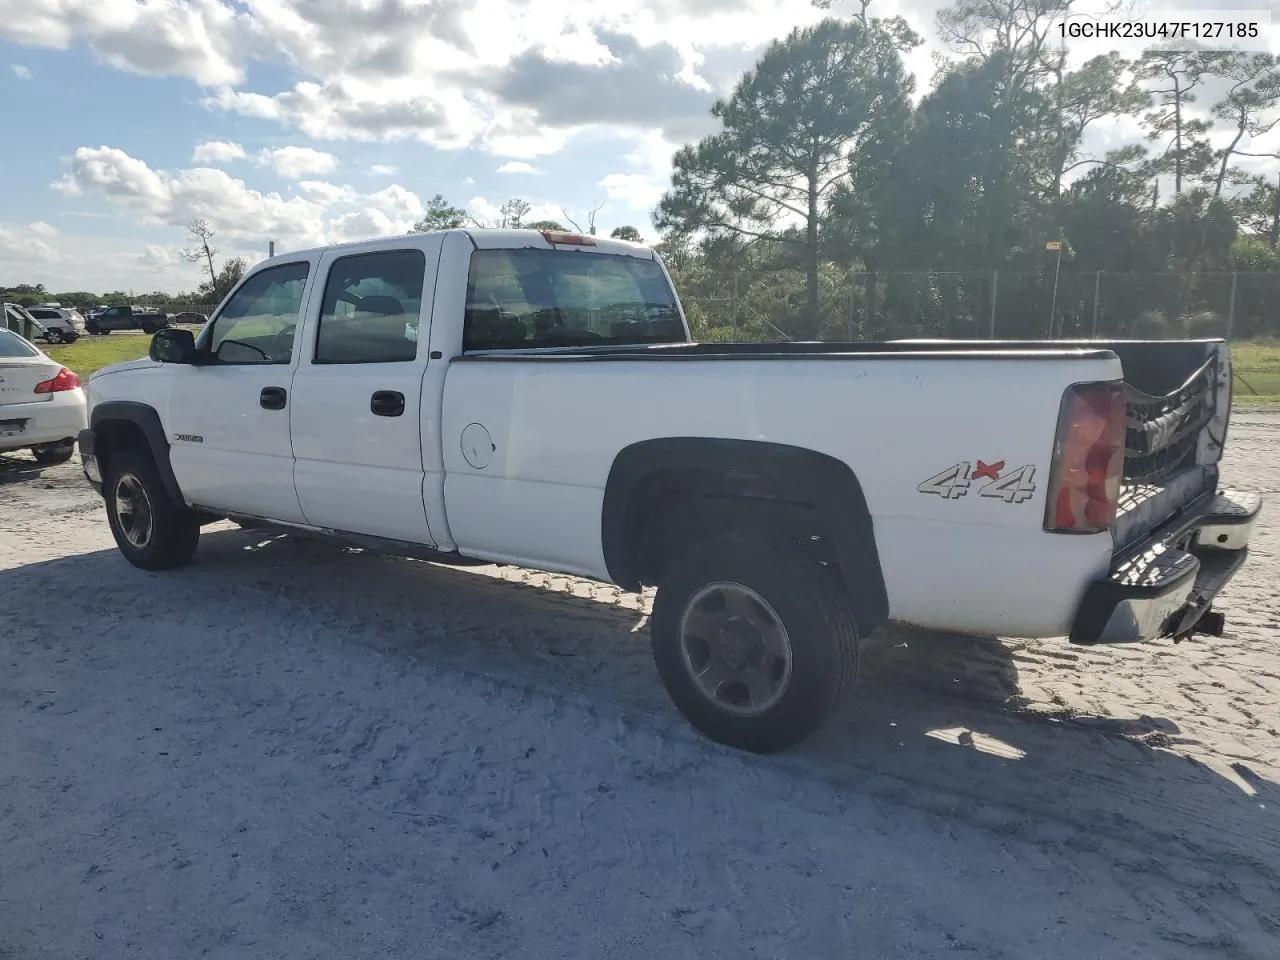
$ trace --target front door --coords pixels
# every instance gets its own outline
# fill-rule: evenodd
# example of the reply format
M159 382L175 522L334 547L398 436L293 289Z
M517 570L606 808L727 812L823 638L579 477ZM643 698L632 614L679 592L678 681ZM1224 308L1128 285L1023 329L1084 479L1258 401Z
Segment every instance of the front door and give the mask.
M323 297L309 312L313 316L311 346L295 370L290 419L295 464L294 479L301 508L309 524L330 529L429 545L435 544L427 523L423 494L422 424L422 382L427 361L429 316L435 282L426 280L428 264L434 279L440 238L422 238L412 246L344 256L328 256L322 261Z
M250 276L209 322L196 344L207 362L192 366L175 366L167 419L171 460L178 483L189 501L202 506L287 522L305 523L294 488L289 416L297 330L311 265L304 260L267 268Z

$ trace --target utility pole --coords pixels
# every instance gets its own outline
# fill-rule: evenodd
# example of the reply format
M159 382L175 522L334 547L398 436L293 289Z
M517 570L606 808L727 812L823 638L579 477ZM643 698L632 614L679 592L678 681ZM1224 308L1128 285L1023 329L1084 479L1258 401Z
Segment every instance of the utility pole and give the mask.
M1062 241L1051 241L1046 244L1046 249L1057 253L1052 297L1048 323L1048 338L1053 339L1054 323L1062 254Z
M1101 270L1097 270L1095 276L1095 283L1091 338L1097 339L1097 332L1100 304L1100 286Z
M1280 237L1280 174L1277 174L1277 185L1273 210L1273 217L1269 239L1269 246L1272 251L1276 250L1277 246L1277 242Z

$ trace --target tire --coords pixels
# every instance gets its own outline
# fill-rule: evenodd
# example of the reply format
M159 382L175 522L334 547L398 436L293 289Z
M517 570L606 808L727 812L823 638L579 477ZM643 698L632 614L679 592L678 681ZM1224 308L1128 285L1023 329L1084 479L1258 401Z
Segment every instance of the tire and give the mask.
M650 625L653 654L659 675L674 705L695 729L716 742L755 753L774 753L795 747L827 722L857 674L859 640L847 591L832 567L825 566L788 539L732 535L699 542L672 564L659 585ZM719 669L728 678L717 686L714 699L695 676L717 637L697 637L697 629L681 630L685 614L712 611L704 631L735 597L745 616L719 623L728 627L730 659L769 663L768 668L755 668L755 685L763 694L743 702L749 687L737 678L750 676L741 669ZM790 668L779 668L777 631L772 642L747 639L733 644L734 624L767 623L772 620L783 628L781 646L790 650Z
M150 457L134 450L123 450L111 458L104 476L103 490L110 528L119 550L132 565L144 570L159 571L177 568L191 562L198 544L200 530L199 519L182 504L174 501L165 488L155 465ZM138 528L145 515L140 516L149 506L150 530ZM132 506L126 510L124 493L131 493Z
M51 344L58 344L63 342L64 338L62 333L60 330L52 329L46 331L45 340Z
M144 334L153 335L156 333L158 328L153 324L147 323L141 324L141 329Z
M51 466L58 465L68 462L74 454L75 446L75 440L68 440L60 442L40 445L32 448L32 452L37 462L43 466Z
M101 333L100 329L95 325L90 323L86 325L86 333L89 335L100 335Z

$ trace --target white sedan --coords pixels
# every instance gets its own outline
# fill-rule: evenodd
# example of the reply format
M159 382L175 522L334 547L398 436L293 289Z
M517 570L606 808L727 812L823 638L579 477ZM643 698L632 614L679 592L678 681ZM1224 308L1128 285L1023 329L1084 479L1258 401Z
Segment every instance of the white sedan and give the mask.
M77 434L87 426L86 399L78 376L46 355L30 342L10 330L0 327L0 452L29 448L39 463L46 465L64 463L73 456Z

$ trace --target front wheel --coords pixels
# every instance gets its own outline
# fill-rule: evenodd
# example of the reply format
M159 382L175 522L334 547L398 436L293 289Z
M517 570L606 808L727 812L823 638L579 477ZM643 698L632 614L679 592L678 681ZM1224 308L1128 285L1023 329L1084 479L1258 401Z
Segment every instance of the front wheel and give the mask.
M174 500L166 490L156 467L149 457L132 450L125 450L112 457L105 472L103 488L110 528L119 550L131 564L144 570L159 571L180 567L190 562L198 544L200 529L199 519L181 503Z
M675 706L696 729L716 742L757 753L771 753L793 748L826 723L857 674L858 637L847 593L833 567L822 563L786 539L725 536L699 543L672 564L659 586L651 621L652 650L659 674Z

